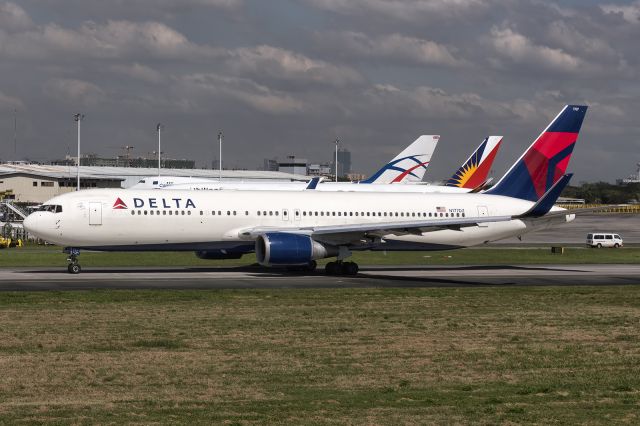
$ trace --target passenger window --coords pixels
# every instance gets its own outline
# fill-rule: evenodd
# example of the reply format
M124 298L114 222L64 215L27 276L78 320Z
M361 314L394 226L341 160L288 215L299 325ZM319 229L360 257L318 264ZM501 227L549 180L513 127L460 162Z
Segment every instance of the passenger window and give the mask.
M182 211L181 214L184 215L185 215L185 211Z
M190 214L192 213L190 209L188 212L187 210L187 214L190 215L192 215Z
M257 215L260 216L261 214L261 212L259 211L257 211Z
M162 214L165 215L167 214L166 210L163 210Z
M275 211L275 216L279 216L279 212L277 211Z
M249 211L245 211L245 215L248 216L249 215Z
M203 211L200 211L200 215L202 216L203 215Z
M131 213L133 215L135 215L136 214L134 210L132 210Z
M144 215L147 215L148 214L146 210L144 211Z

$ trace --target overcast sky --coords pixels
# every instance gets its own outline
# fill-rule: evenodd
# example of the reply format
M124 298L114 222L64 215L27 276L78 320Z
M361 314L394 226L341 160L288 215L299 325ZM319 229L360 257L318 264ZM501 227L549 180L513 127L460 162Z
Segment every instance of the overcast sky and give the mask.
M210 166L217 153L216 133L223 128L225 166L261 168L263 158L291 155L328 162L337 136L352 153L354 171L370 174L421 134L442 135L427 177L434 179L448 177L487 134L505 135L504 143L493 170L498 177L566 103L587 103L590 107L569 169L577 174L573 182L611 180L631 174L640 160L640 0L601 2L586 0L547 1L533 0L23 0L11 2L0 0L0 158L44 160L63 157L76 151L75 112L84 112L82 150L109 157L122 153L121 146L135 145L134 155L144 155L157 149L156 122L164 123L163 148L171 158L195 158L199 167ZM18 150L14 156L14 108L18 118Z

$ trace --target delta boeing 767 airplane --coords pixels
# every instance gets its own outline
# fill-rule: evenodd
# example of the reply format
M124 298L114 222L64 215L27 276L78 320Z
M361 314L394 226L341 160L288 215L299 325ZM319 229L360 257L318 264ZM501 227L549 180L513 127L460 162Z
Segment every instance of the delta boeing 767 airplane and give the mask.
M567 105L493 188L483 193L458 194L438 193L390 193L293 191L242 191L226 190L207 192L176 190L134 190L106 189L84 190L55 197L25 219L24 226L28 232L45 240L63 246L69 255L69 273L80 273L78 258L81 249L109 251L195 251L202 258L237 258L246 253L255 251L258 262L265 266L287 266L313 270L317 259L336 257L326 268L328 274L355 274L359 270L357 264L343 261L355 250L424 250L468 247L519 235L555 224L573 220L574 215L553 205L572 175L565 173L587 110L587 106Z

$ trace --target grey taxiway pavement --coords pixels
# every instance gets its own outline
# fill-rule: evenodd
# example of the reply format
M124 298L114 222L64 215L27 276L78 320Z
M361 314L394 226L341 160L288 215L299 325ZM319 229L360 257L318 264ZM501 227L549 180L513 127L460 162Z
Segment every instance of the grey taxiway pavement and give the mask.
M20 268L0 270L0 291L86 290L91 289L214 289L335 288L386 287L392 288L431 287L523 286L574 285L640 285L640 265L576 265L456 266L363 266L357 276L346 277L326 276L321 269L310 275L299 275L276 270L249 267L235 268L88 268L79 275L68 274L64 268Z

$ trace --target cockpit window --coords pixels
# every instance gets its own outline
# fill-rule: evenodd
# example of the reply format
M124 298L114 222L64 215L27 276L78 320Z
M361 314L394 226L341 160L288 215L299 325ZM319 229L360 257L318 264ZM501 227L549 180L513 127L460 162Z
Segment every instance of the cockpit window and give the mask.
M60 205L55 205L43 204L35 211L45 211L53 213L61 213L62 211L62 206Z

